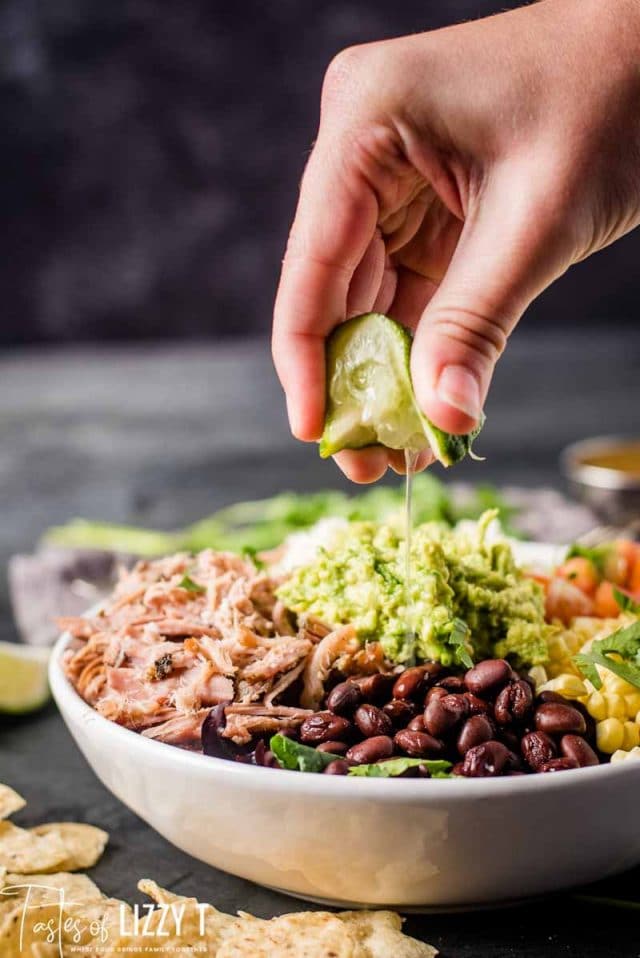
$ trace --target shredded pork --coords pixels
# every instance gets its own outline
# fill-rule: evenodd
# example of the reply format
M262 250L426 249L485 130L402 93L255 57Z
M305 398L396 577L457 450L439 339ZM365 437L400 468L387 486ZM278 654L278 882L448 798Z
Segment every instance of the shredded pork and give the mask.
M363 652L351 626L334 629L312 618L297 623L294 615L275 597L276 581L237 555L206 550L195 556L180 554L152 561L140 561L131 572L123 572L112 597L94 617L61 619L59 625L75 637L64 658L67 675L83 698L105 717L154 739L193 749L199 748L202 723L212 706L228 702L225 736L243 745L254 736L296 729L310 709L318 706L324 695L324 682L337 661L347 668ZM304 708L290 708L280 701L284 693L294 689Z

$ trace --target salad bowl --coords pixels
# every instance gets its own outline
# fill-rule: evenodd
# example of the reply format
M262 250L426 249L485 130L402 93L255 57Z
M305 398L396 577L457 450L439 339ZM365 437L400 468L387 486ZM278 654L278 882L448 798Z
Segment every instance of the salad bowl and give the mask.
M50 684L56 701L71 734L97 776L113 794L175 846L214 867L302 898L340 906L391 906L397 909L450 909L494 905L586 883L632 867L640 862L640 832L636 802L640 787L640 760L542 775L475 779L375 779L316 775L244 765L202 755L145 738L104 718L82 700L64 674L61 658L70 636L61 636L51 657Z

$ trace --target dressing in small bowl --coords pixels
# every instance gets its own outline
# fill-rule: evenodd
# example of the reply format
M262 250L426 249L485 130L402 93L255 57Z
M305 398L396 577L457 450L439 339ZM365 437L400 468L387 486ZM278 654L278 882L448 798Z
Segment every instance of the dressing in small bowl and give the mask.
M640 520L640 438L630 437L604 436L580 441L567 447L561 457L563 471L569 482L572 493L594 510L603 520L617 524L626 524Z

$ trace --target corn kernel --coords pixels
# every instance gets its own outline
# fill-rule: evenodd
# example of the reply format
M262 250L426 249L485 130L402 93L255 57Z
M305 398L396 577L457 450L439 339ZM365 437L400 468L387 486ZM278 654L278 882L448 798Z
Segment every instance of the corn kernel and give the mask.
M624 696L633 694L636 690L630 683L609 671L606 674L604 679L605 691Z
M610 760L613 763L615 763L629 759L634 760L640 759L640 747L637 746L628 751L620 749L613 753Z
M590 715L597 721L601 721L607 718L607 704L603 694L599 691L594 691L589 697L587 704L587 709Z
M604 697L606 704L608 718L613 718L626 719L628 715L624 698L620 695L605 692Z
M607 754L612 754L617 750L622 748L624 737L624 727L619 718L611 717L597 723L596 728L596 740L598 749Z
M640 692L637 691L632 694L624 696L627 704L627 711L629 716L635 716L640 710Z
M529 676L534 683L537 690L542 685L547 682L548 678L547 673L544 667L539 665L537 666L533 666L529 671ZM639 698L638 709L640 709L640 700Z
M567 698L576 699L585 696L587 692L583 681L576 676L568 673L562 673L562 674L548 681L541 687L540 691L553 691L558 693Z
M625 750L629 751L633 748L640 745L640 727L635 722L627 721L624 724L624 734L622 748Z

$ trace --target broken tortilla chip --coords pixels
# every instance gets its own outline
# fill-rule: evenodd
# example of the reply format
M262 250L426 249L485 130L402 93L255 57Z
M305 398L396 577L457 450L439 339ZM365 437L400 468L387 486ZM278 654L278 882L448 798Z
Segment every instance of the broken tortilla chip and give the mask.
M61 837L55 831L44 835L38 835L30 831L18 827L8 821L0 821L0 865L9 871L25 874L40 873L53 870L67 858L67 850Z
M16 792L11 788L5 785L0 784L0 819L5 819L9 817L24 808L26 804L25 800Z
M66 850L66 855L63 861L56 864L56 871L71 872L93 867L101 857L110 837L106 832L90 824L62 822L64 823L48 823L32 827L29 831L34 834L40 836L55 834L62 840Z

